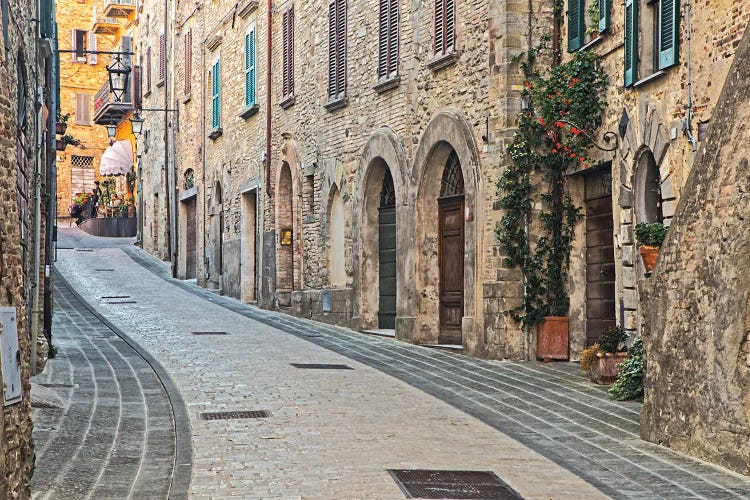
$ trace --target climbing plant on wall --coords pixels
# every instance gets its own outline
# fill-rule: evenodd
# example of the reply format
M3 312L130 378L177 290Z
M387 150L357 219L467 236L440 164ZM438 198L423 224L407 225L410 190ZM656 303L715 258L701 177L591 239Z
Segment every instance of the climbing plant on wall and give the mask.
M508 266L521 269L524 279L524 296L522 305L507 311L515 320L528 324L536 324L546 316L567 316L569 307L567 284L571 247L576 224L582 218L580 207L575 206L567 190L567 172L574 168L589 168L588 153L592 141L588 138L601 126L606 103L605 92L608 80L595 52L578 51L565 63L552 65L547 71L538 71L536 61L547 50L544 43L528 52L520 63L525 75L523 98L527 105L518 116L518 129L512 142L506 149L511 162L499 180L500 204L505 211L496 232ZM533 201L538 201L542 207L536 209ZM537 238L530 238L530 227Z

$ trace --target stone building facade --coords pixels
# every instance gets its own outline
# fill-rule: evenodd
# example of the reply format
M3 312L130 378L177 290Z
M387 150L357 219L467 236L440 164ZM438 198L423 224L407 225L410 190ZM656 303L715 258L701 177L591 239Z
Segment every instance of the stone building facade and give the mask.
M54 6L49 2L42 2L37 10L37 3L28 1L10 2L2 0L0 6L0 211L0 339L3 348L0 358L3 409L0 413L0 498L29 498L34 461L29 377L33 366L32 355L37 337L42 338L45 252L46 208L41 198L51 195L47 190L47 166L52 164L54 141L54 120L50 113L54 111L57 98L54 72ZM39 348L43 352L46 343L41 342Z
M95 180L100 180L99 169L101 157L109 145L106 128L95 124L95 106L97 95L104 85L109 85L106 67L111 61L109 56L90 54L85 51L117 51L121 27L118 20L103 17L105 0L80 2L76 0L63 0L56 3L58 15L59 48L64 51L79 50L79 53L60 53L60 113L70 115L66 134L80 141L80 145L68 145L65 150L57 152L57 195L58 215L68 217L75 193L92 193Z

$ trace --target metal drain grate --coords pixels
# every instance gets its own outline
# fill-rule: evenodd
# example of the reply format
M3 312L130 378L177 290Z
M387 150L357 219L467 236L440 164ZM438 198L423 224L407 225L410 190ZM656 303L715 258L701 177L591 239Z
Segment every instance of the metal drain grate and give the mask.
M74 388L74 384L56 383L43 383L38 385L48 388Z
M349 370L354 370L347 365L341 364L313 364L295 363L291 363L291 366L302 369L326 369Z
M228 335L228 332L224 331L194 331L190 334L197 335Z
M97 268L99 269L95 269L95 271L100 272L113 272L114 270L115 269L103 268Z
M118 301L114 302L106 302L104 303L110 305L129 304L134 304L138 302L136 301Z
M101 299L120 299L129 298L131 297L126 295L122 295L120 296L102 296Z
M270 417L270 413L266 410L254 410L252 411L235 411L213 412L208 412L200 413L200 418L203 420L219 420L236 419L265 418Z
M451 471L429 470L389 470L388 471L404 493L407 498L446 499L486 499L523 500L520 495L491 471Z
M87 248L76 248L75 251L82 252L93 252L93 249Z

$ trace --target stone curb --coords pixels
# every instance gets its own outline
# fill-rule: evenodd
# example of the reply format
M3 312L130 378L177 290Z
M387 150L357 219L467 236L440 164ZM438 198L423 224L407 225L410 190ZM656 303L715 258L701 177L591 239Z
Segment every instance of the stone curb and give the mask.
M59 272L55 271L55 279L67 287L72 294L99 320L130 346L144 361L150 365L164 388L168 398L174 419L175 429L175 458L174 469L171 478L168 499L173 500L189 498L189 491L192 474L192 434L190 422L184 401L176 385L162 365L149 353L136 342L96 310L91 303L81 296Z

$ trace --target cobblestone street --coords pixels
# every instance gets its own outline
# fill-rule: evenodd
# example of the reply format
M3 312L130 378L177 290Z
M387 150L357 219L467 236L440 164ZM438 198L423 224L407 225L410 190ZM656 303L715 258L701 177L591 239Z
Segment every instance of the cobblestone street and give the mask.
M35 409L37 456L34 491L38 498L165 498L171 479L175 499L190 475L189 494L194 498L405 498L387 469L491 470L525 498L738 498L750 496L749 479L639 440L639 403L614 403L602 388L591 385L574 364L511 363L482 360L268 312L203 290L192 283L171 279L166 265L133 247L98 247L97 239L82 236L78 229L62 229L57 268L63 280L58 280L54 340L60 352L36 383L57 384L68 405L66 410ZM204 420L201 413L223 411L267 411L267 418ZM344 364L352 369L302 369L291 364ZM192 471L182 458L192 452ZM83 301L68 291L66 281Z

